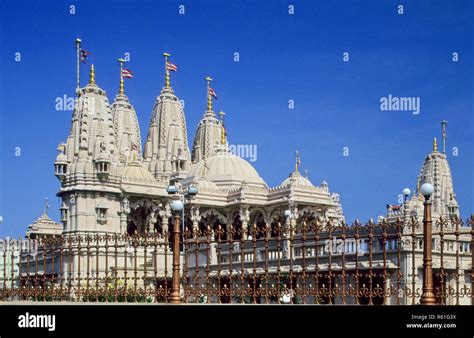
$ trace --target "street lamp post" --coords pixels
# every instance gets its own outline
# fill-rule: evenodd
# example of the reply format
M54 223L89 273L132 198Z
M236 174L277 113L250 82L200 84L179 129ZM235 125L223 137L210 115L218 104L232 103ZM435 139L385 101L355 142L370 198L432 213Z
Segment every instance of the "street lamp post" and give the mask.
M173 260L172 279L172 283L170 299L170 303L181 303L180 290L180 242L181 226L180 215L184 208L184 204L179 200L176 200L171 203L171 207L174 213L173 243Z
M174 195L183 203L183 207L181 212L182 222L182 230L184 233L184 225L185 221L184 214L184 206L186 203L186 197L188 197L192 199L194 197L198 194L198 188L192 185L188 187L186 191L183 188L180 183L177 183L170 185L167 187L167 191L169 195Z
M184 226L184 205L186 202L186 196L193 198L198 192L197 187L189 186L185 192L180 184L168 185L167 192L171 195L176 195L177 199L173 200L171 204L171 208L174 214L173 241L173 262L172 283L170 299L170 303L181 303L180 290L180 248L181 226L183 232L185 231Z
M424 205L423 228L424 232L423 236L424 240L423 247L423 283L422 294L420 302L423 305L436 305L436 298L433 291L432 262L432 230L431 207L432 201L431 203L430 197L434 190L433 186L428 183L424 183L420 189L421 194L425 197Z

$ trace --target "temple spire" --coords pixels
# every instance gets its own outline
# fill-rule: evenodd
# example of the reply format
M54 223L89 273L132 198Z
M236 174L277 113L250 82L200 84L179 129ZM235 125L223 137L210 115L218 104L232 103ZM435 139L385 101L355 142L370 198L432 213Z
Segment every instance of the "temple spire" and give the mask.
M437 152L438 150L437 141L436 136L433 141L433 152Z
M96 84L95 79L95 73L94 66L92 63L90 70L90 76L89 83L90 85L94 85Z
M124 95L124 87L123 70L123 64L125 61L124 59L120 58L118 60L120 67L120 80L119 91L119 95Z
M227 136L226 129L224 123L224 118L225 114L222 110L219 114L221 119L221 144L224 145L227 143Z

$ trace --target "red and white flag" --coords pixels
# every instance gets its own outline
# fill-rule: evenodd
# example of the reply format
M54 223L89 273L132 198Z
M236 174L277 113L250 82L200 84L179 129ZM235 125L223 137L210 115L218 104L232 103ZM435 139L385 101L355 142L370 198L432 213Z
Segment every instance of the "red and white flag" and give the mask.
M166 68L168 71L172 71L176 72L178 70L178 66L168 61L166 63Z
M124 68L122 68L122 77L125 78L133 78L134 76L132 71L128 69Z
M213 97L217 100L218 98L216 93L210 86L209 89L209 95Z

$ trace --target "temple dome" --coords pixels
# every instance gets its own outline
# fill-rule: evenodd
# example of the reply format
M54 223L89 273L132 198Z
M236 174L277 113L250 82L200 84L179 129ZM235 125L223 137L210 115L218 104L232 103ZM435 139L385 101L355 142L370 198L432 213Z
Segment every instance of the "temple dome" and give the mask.
M197 187L199 191L206 190L217 190L219 189L217 185L209 180L203 177L200 177L196 178L187 185L193 185Z
M156 180L154 176L145 168L139 163L137 162L133 162L126 168L123 174L123 178L125 178L131 180L151 181L156 182Z
M292 184L295 186L300 187L314 187L314 185L307 178L303 176L297 171L296 171L292 173L291 173L288 178L285 179L281 184L281 186L286 186Z
M247 161L227 151L220 151L215 154L197 163L193 168L189 176L199 177L203 177L209 180L219 186L239 186L244 182L250 185L268 187L264 181L259 175L255 168Z

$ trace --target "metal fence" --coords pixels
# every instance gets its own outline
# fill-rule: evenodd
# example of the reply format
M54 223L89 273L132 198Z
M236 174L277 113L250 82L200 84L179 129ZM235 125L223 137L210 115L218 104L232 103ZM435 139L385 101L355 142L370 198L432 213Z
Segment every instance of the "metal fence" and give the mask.
M459 219L439 219L432 225L430 220L421 223L414 220L375 223L371 222L336 225L318 220L270 224L256 223L245 229L240 225L209 224L200 228L182 228L181 218L176 214L171 231L127 235L117 234L66 234L59 237L47 237L15 240L7 239L0 242L0 301L77 302L189 303L344 304L388 305L395 304L472 304L474 286L473 255L474 217L465 222Z

